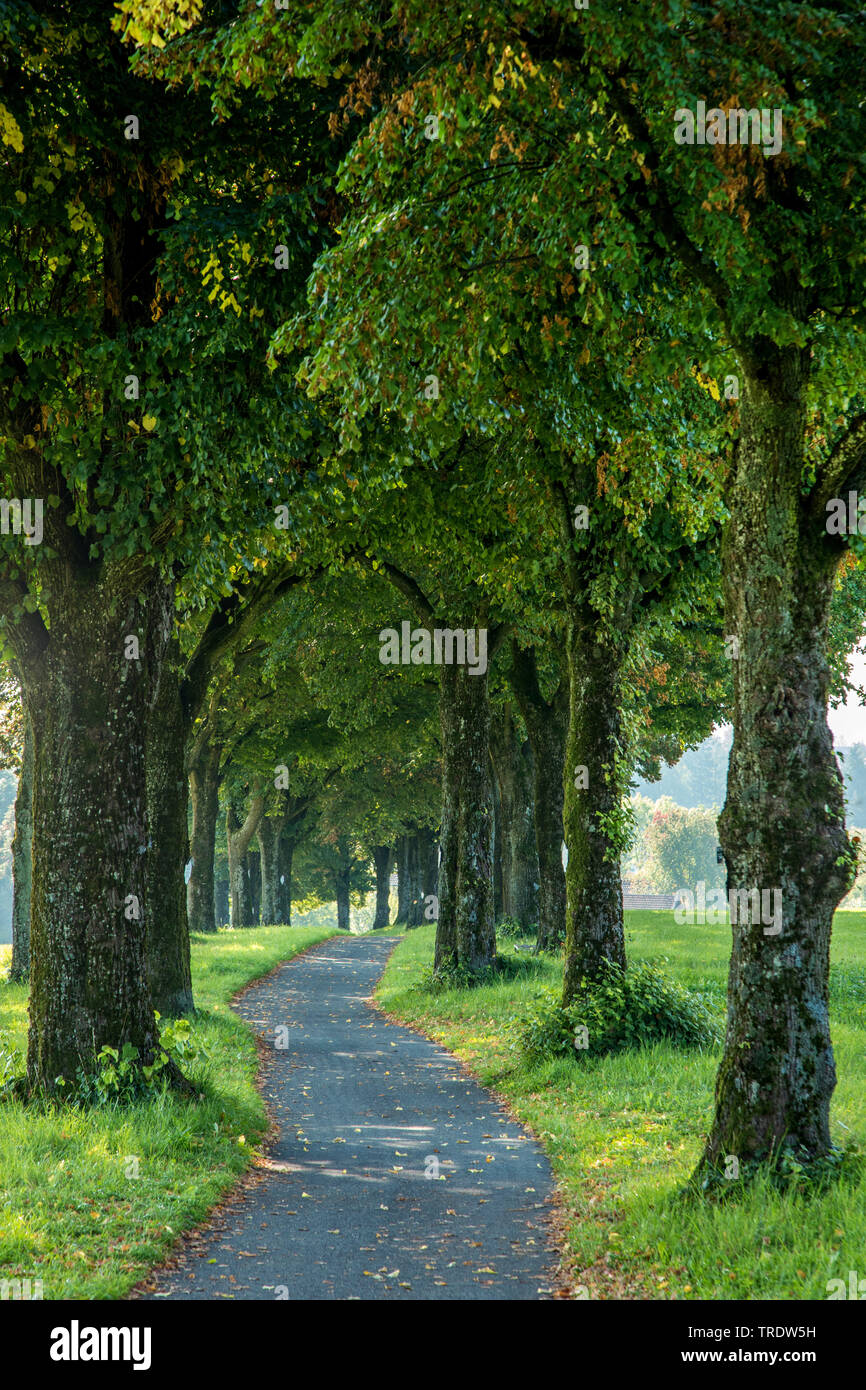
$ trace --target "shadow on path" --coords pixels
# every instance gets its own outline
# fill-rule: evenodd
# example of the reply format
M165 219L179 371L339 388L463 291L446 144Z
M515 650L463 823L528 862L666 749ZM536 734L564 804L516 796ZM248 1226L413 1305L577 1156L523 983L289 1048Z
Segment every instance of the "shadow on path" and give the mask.
M434 1043L390 1021L366 1004L398 937L338 937L312 948L245 992L236 1007L269 1049L261 1084L278 1132L266 1155L264 1175L217 1215L216 1222L189 1238L183 1251L141 1288L136 1297L198 1300L229 1299L539 1299L554 1290L546 1221L554 1186L544 1153L452 1056Z

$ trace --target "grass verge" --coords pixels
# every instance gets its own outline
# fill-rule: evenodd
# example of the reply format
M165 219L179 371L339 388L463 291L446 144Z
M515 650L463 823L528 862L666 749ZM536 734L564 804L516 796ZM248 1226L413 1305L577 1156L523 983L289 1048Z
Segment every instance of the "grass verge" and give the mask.
M123 1296L152 1266L166 1256L179 1235L201 1221L252 1161L268 1126L265 1107L255 1087L257 1056L253 1032L228 1007L238 990L311 945L335 934L332 928L264 927L192 936L192 974L198 1013L191 1032L205 1052L188 1073L205 1099L193 1103L168 1094L130 1107L83 1110L52 1105L39 1110L13 1101L0 1104L0 1280L41 1280L44 1299L115 1299ZM23 1051L26 1045L26 988L8 983L10 947L0 947L0 1032L7 1047Z
M460 1056L484 1084L497 1090L517 1118L530 1126L550 1156L567 1212L564 1238L576 1281L592 1298L761 1299L827 1299L829 1280L866 1276L866 1176L843 1182L821 1194L759 1186L722 1205L682 1198L682 1187L697 1163L712 1115L714 1079L721 1053L677 1050L664 1044L603 1058L561 1059L529 1065L512 1048L509 1021L522 1014L540 985L561 983L561 961L523 956L513 975L477 989L427 993L418 984L432 957L434 927L411 931L393 953L377 994L382 1009L431 1036ZM866 1149L866 969L861 962L866 913L838 913L834 927L831 979L831 1017L838 1078L832 1112L833 1138L840 1148L853 1141ZM677 926L672 913L632 912L625 914L629 959L654 961L684 985L699 991L723 1019L730 936L729 926ZM502 954L514 955L513 946L502 944Z

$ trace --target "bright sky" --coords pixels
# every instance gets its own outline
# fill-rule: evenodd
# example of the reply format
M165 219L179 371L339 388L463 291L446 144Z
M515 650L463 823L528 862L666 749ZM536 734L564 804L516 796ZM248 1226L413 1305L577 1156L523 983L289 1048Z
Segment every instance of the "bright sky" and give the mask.
M837 745L849 745L856 742L866 743L866 706L861 705L853 695L846 704L835 710L829 710L828 720ZM866 656L857 653L853 660L851 669L852 679L858 684L866 685Z

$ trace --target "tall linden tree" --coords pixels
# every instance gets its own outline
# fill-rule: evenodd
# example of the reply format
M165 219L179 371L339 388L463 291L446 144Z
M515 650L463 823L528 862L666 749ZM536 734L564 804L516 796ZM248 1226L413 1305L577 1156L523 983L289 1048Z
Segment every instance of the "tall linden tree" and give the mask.
M148 795L184 779L164 742L163 712L176 705L175 585L194 562L212 585L232 587L221 552L228 539L273 531L274 506L281 496L275 451L287 471L305 454L292 392L264 367L270 311L290 304L298 276L278 271L274 243L281 242L290 267L310 250L317 222L296 187L275 207L265 195L268 161L305 158L325 117L272 106L263 120L253 108L227 131L214 123L209 103L130 73L128 49L111 27L117 9L101 0L74 5L0 5L0 207L0 463L10 520L0 541L0 617L21 679L35 750L28 1087L51 1091L92 1067L99 1047L131 1045L143 1066L151 1060L158 1039L145 959L146 932L157 925L158 903L146 901L149 871L163 848L182 904L183 838L148 809ZM175 936L176 989L188 991L188 943ZM262 216L246 212L245 197L260 181Z

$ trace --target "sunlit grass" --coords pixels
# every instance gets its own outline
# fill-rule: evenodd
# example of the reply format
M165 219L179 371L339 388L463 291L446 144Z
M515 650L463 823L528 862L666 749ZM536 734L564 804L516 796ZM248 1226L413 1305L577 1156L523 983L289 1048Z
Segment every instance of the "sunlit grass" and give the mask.
M496 1087L521 1119L531 1126L549 1153L568 1209L567 1241L578 1281L595 1297L707 1299L826 1299L828 1281L856 1270L866 1278L866 1180L841 1183L823 1194L806 1196L756 1186L741 1199L718 1206L681 1200L682 1187L696 1165L712 1115L713 1089L719 1055L660 1046L604 1058L563 1059L528 1067L512 1048L508 1025L542 984L561 982L560 961L533 962L523 978L504 980L476 990L427 995L411 988L430 961L435 929L424 927L410 933L393 954L378 996L383 1007L426 1031L465 1059L485 1082ZM853 1140L866 1148L866 972L863 945L866 914L839 913L834 930L831 1004L838 1082L832 1110L833 1137L840 1147ZM701 989L723 1016L730 937L728 927L680 927L670 913L634 912L626 915L630 958L655 961L686 986Z
M13 1102L0 1103L0 1279L41 1280L45 1299L119 1298L169 1250L178 1234L200 1221L245 1168L267 1127L264 1107L254 1084L257 1064L254 1034L228 1008L236 990L306 947L333 934L328 928L269 927L192 937L193 986L198 1010L192 1033L210 1055L190 1069L190 1076L206 1097L198 1103L167 1096L126 1108L84 1111L56 1106L40 1109ZM0 1029L8 1046L26 1049L26 988L0 982ZM8 971L10 948L0 948L0 977Z

